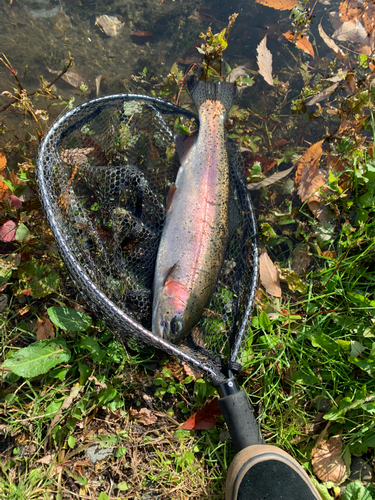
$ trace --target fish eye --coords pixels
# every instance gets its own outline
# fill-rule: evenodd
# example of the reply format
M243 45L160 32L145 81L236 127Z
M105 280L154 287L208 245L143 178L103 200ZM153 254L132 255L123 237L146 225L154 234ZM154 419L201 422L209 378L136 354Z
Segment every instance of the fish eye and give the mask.
M182 321L175 317L174 317L171 322L170 325L170 329L172 334L176 335L181 331L182 327Z

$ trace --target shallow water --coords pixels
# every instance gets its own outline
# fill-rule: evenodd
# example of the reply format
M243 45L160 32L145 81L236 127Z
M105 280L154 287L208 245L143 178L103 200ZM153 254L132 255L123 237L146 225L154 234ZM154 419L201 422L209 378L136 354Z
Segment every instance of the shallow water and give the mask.
M41 75L47 81L54 79L49 69L59 71L66 65L69 51L74 58L75 69L88 85L88 91L82 97L80 90L61 80L57 84L57 93L64 99L74 96L77 101L101 95L125 92L142 91L132 78L147 67L147 77L158 83L168 74L174 61L180 58L188 63L197 52L188 53L189 49L200 40L199 35L211 24L215 33L227 26L228 16L235 11L240 14L235 24L225 58L231 67L242 64L256 70L256 47L264 36L268 33L268 46L273 54L273 69L276 74L282 68L296 66L290 52L301 59L298 49L290 45L281 34L291 28L288 11L282 12L244 0L231 4L222 0L211 1L203 4L198 0L183 1L159 0L112 0L2 0L0 4L0 47L17 71L21 81L29 92L38 88ZM103 15L115 16L125 25L117 37L109 37L95 25L96 18ZM14 78L4 66L0 66L0 90L13 90ZM258 75L256 94L271 89ZM325 13L327 6L320 4L315 9L319 18ZM301 80L287 82L299 93L301 86ZM96 80L101 74L100 91L96 90ZM313 19L312 33L316 34L317 21ZM196 10L199 6L204 8L202 15L198 15ZM8 102L7 98L1 97L1 106ZM143 85L143 94L152 90ZM312 60L310 55L303 56L303 60ZM142 36L135 36L137 32Z

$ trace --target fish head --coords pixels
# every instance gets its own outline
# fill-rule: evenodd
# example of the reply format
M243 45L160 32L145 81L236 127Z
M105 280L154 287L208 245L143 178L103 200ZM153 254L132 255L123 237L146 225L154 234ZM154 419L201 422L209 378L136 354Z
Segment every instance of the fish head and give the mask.
M153 308L152 326L152 330L155 335L174 344L181 342L188 332L187 317L187 302L188 294L185 288L179 283L173 280L168 280L155 296Z

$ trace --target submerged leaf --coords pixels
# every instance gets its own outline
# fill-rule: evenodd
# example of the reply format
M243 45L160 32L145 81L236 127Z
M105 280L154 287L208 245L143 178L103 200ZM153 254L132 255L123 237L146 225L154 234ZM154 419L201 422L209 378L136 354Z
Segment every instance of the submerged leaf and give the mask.
M248 185L247 186L248 190L255 190L263 188L261 187L266 187L275 183L279 181L288 175L294 168L294 166L292 166L292 167L286 170L279 172L278 172L263 180L259 182L246 184Z
M266 46L267 38L267 34L263 39L257 47L257 61L259 69L259 73L262 75L266 82L273 86L272 69L272 55Z
M320 160L322 153L322 147L324 140L322 140L310 146L303 154L302 157L298 160L297 164L297 168L295 176L295 181L298 185L301 181L303 171L308 165L312 169L318 169Z
M300 33L296 34L293 34L289 29L287 32L283 34L287 40L294 44L299 48L311 55L314 59L314 51L311 43L306 36L301 35Z
M328 98L335 91L339 84L338 82L337 82L325 88L320 92L305 103L308 107L322 101Z
M341 58L345 56L345 54L341 49L324 31L322 27L320 22L318 29L320 35L326 44L338 58Z
M297 6L298 2L298 0L254 0L259 4L279 10L283 11L284 10L290 10Z

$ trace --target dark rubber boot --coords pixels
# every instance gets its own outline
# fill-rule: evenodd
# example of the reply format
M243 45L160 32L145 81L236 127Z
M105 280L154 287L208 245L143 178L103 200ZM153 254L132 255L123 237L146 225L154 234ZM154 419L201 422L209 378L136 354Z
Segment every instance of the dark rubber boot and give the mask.
M226 500L321 500L320 495L304 470L290 455L277 447L266 445L254 445L244 449L236 455L229 469L226 487Z

